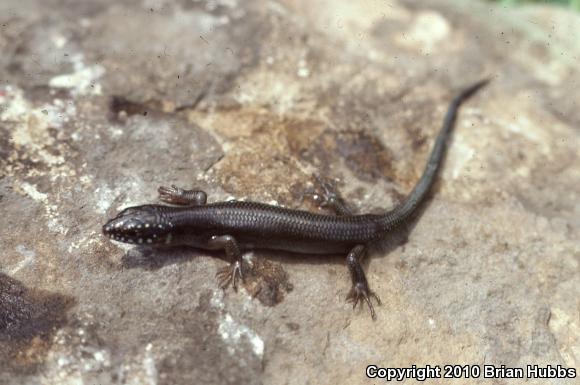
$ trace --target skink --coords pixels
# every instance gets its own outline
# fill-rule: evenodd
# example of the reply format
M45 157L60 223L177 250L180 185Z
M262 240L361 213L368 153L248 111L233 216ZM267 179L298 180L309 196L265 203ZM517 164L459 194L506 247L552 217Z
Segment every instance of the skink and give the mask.
M159 188L160 200L175 205L146 205L130 207L122 211L103 226L103 233L113 240L134 244L148 244L154 246L187 245L202 249L223 250L232 262L216 274L223 289L231 282L235 289L238 279L244 280L242 252L253 249L269 249L311 254L345 254L352 282L352 287L346 299L355 306L363 300L368 305L372 318L376 317L372 299L380 303L380 299L369 287L361 262L369 245L382 239L392 230L410 217L425 198L435 179L445 153L446 143L454 125L459 105L489 81L483 80L461 91L451 102L421 178L401 205L382 215L367 214L352 215L340 198L327 184L322 185L325 189L324 202L336 211L336 215L329 215L285 208L256 202L232 201L206 204L206 195L203 191L185 190L175 186Z

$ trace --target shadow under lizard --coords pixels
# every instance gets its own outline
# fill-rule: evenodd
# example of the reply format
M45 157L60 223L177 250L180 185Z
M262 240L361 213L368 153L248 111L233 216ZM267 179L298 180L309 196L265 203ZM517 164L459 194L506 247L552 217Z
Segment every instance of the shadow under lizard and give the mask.
M219 202L207 204L206 193L202 191L186 190L174 186L159 188L160 200L176 206L158 205L143 205L126 208L103 226L103 232L107 237L120 242L158 246L186 245L209 250L224 250L232 262L218 271L217 275L221 287L225 289L230 283L236 288L238 279L244 281L242 252L254 249L273 249L308 254L344 254L352 281L352 287L347 297L354 307L363 300L368 305L372 318L376 318L372 298L380 304L380 298L370 289L361 263L370 244L380 241L392 230L411 217L426 197L435 179L445 154L448 139L454 126L459 106L489 81L483 80L461 91L451 102L423 173L411 192L399 206L384 214L352 214L341 199L328 185L323 183L324 195L323 204L332 207L337 215L329 215L285 208L256 202L238 201Z

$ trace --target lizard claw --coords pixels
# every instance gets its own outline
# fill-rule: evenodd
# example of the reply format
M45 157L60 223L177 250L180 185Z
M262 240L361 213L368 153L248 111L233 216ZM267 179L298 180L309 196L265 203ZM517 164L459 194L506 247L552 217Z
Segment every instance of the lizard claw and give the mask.
M326 181L320 181L321 186L324 192L322 196L321 195L320 207L327 207L331 206L334 207L341 198L336 191L336 186Z
M313 201L321 208L332 206L341 199L339 195L336 191L336 184L322 178L316 174L313 174L312 176L320 187L322 191L320 192L316 191L316 189L304 192L302 195L302 199L307 196L311 196Z
M158 188L159 198L162 201L169 203L179 203L183 201L185 190L176 186L177 185L171 185L171 187L161 186Z
M375 293L371 291L364 285L359 283L354 285L351 290L347 296L346 301L353 303L353 310L355 309L358 303L366 302L368 306L373 320L376 320L376 314L371 300L374 298L377 302L377 305L381 305L381 301L379 297Z
M197 206L206 204L207 195L204 191L198 190L187 190L180 188L175 185L171 185L171 187L161 186L158 188L159 198L162 201L170 204L179 205L193 205Z
M244 279L242 267L242 263L239 261L235 261L228 265L219 269L216 275L220 288L226 289L231 282L234 289L237 292L237 283L238 277L244 284Z

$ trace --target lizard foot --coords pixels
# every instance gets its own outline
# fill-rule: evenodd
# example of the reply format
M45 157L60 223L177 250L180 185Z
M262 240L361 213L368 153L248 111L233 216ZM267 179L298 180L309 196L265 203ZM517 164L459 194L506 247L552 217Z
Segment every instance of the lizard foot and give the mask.
M315 174L314 173L313 177L320 188L308 191L307 191L302 194L302 199L309 195L319 208L331 208L337 215L347 215L351 214L351 211L342 198L338 191L335 180L324 179Z
M200 190L187 190L180 188L175 185L171 185L171 187L161 186L158 189L159 199L164 202L176 205L196 205L198 206L206 204L207 196L205 192Z
M376 316L373 305L371 300L374 298L377 302L377 305L381 305L381 301L379 297L373 292L369 290L367 286L361 283L356 283L352 288L347 297L346 302L353 302L353 309L355 309L358 303L366 302L369 308L371 315L372 319L375 320Z
M183 201L183 197L185 190L174 185L171 185L171 187L161 186L158 188L159 198L162 201L169 203L179 203Z
M238 277L243 284L244 278L242 270L242 265L241 261L234 261L227 266L220 268L216 274L220 288L226 289L231 282L234 289L237 292L237 283Z
M308 191L304 193L304 196L311 196L316 203L319 207L325 207L332 206L334 202L340 199L338 192L337 194L336 182L332 182L317 175L313 173L313 177L319 186L322 191Z

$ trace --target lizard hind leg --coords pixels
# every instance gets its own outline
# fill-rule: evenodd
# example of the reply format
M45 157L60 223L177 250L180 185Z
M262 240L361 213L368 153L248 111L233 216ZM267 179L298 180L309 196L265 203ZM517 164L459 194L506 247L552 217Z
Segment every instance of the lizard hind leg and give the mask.
M164 202L171 204L185 206L201 206L206 204L207 200L207 195L204 191L198 190L185 190L174 185L170 187L160 186L158 189L159 199Z
M337 216L345 216L354 214L348 206L338 191L335 183L322 178L315 174L313 176L322 191L320 192L305 192L302 196L311 196L320 208L330 208Z
M381 304L381 300L374 292L369 289L368 284L361 262L366 253L365 245L356 245L349 253L346 259L352 281L352 287L347 297L347 302L353 302L353 309L355 309L358 303L364 301L368 306L373 320L376 320L376 315L372 301L374 298L379 306Z

